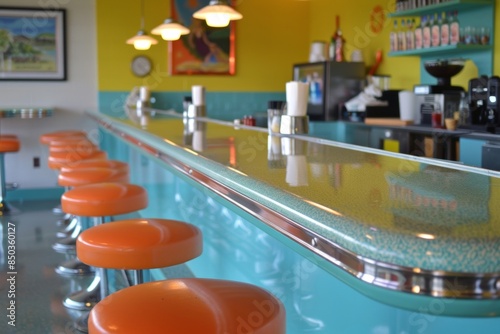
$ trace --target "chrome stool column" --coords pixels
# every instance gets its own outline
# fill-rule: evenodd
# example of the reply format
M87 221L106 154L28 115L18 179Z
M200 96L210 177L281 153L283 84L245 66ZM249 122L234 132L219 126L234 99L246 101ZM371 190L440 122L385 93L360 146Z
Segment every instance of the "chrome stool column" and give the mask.
M94 217L96 226L104 223L104 217L111 217L124 214L128 214L143 209L147 207L147 193L145 189L137 185L121 183L98 183L77 187L63 194L61 201L63 211L83 217ZM101 295L107 295L107 277L105 272L101 271L97 271L93 282L85 289L74 293L68 296L63 302L66 307L79 310L89 310L99 300Z

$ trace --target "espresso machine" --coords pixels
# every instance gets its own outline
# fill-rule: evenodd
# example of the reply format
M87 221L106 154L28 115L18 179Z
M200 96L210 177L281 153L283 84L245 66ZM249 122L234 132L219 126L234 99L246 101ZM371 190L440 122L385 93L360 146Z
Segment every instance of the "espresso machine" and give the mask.
M463 68L465 64L465 60L459 59L451 60L434 60L424 62L424 68L429 74L437 79L437 85L432 85L422 84L414 86L414 91L418 108L417 118L419 115L420 119L415 122L424 125L432 125L432 114L436 112L441 113L441 122L443 127L445 118L453 117L453 113L459 109L462 94L465 92L462 87L451 85L451 78L459 73Z
M482 77L471 79L469 82L468 103L469 101L469 112L468 123L465 127L480 131L494 133L498 132L497 129L500 125L500 77L494 76L489 78L486 76L480 76Z

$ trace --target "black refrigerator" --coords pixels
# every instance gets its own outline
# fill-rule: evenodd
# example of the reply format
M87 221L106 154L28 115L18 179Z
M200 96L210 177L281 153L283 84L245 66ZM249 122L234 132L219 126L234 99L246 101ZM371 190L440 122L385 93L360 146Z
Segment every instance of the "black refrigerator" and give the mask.
M342 62L324 61L326 62L303 63L293 65L293 81L309 82L309 98L307 110L307 114L311 121L323 121L336 120L340 119L342 114L345 110L344 103L360 93L365 87L366 70L364 62Z

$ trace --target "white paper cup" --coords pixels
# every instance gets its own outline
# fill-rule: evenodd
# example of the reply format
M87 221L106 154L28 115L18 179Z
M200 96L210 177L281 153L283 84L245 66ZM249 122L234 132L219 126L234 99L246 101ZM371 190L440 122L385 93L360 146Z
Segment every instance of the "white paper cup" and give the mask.
M201 106L205 105L205 87L200 85L196 85L192 86L192 104L195 106Z
M312 62L326 61L326 47L324 42L317 41L312 43L310 49L309 61Z
M399 101L400 119L406 121L416 121L416 98L414 93L410 91L399 91Z
M292 116L305 116L307 111L307 105L309 97L309 84L307 83L297 81L294 81L286 83L286 93L287 111L287 115Z

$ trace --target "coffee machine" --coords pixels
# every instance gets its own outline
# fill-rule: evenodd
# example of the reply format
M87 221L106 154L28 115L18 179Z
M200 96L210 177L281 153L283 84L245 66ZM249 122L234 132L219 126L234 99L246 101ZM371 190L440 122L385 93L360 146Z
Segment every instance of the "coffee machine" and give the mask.
M468 103L469 101L469 112L468 123L465 127L480 131L484 131L492 133L496 133L497 129L500 125L500 77L494 76L489 78L486 76L480 76L482 77L471 79L469 82Z
M444 126L444 119L453 117L453 112L458 110L464 89L461 87L451 85L451 78L460 72L463 68L465 64L465 60L460 59L440 60L425 61L424 66L425 70L432 76L437 78L437 85L428 85L422 84L414 86L414 91L418 108L417 117L421 117L415 122L424 125L432 125L432 114L436 112L441 113L441 125Z

